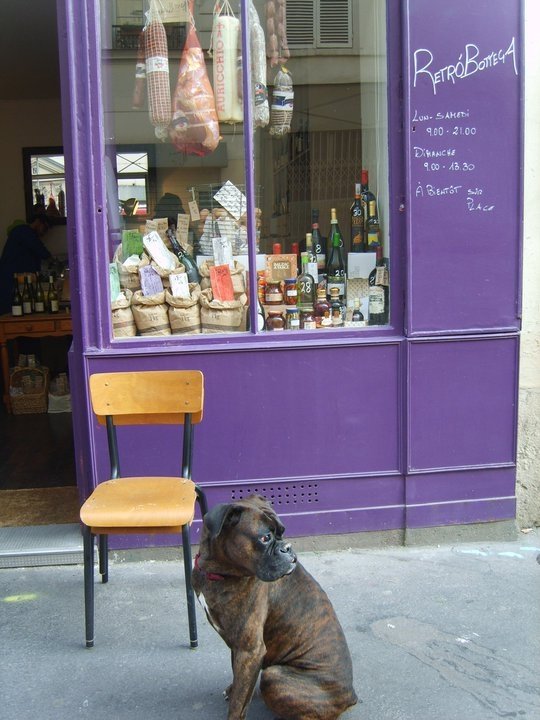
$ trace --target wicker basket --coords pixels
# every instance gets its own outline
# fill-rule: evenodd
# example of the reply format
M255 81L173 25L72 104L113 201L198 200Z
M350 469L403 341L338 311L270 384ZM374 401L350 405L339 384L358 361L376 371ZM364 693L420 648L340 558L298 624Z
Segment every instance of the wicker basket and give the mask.
M48 405L48 396L49 376L48 369L43 367L30 368L22 367L16 367L12 372L10 378L10 401L13 415L47 413Z

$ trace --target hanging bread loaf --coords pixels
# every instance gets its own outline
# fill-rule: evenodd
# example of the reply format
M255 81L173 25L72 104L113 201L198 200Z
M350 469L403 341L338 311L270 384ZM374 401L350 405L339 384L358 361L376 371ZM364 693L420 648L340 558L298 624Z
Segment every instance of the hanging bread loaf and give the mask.
M239 62L240 22L235 16L228 0L221 1L217 0L214 7L211 47L208 52L213 58L213 76L217 115L220 122L232 124L243 122L243 112L241 98L241 86L238 69Z
M190 1L191 18L189 30L184 49L181 55L176 86L173 97L171 126L169 132L170 139L176 149L190 155L204 156L215 150L219 143L219 129L214 96L207 72L203 52L197 34L193 18L193 0Z
M144 32L145 42L145 59L150 121L155 128L156 137L161 140L165 140L168 133L168 127L171 120L171 100L169 78L169 70L167 40L165 29L159 15L155 1L152 0L148 14L148 24Z

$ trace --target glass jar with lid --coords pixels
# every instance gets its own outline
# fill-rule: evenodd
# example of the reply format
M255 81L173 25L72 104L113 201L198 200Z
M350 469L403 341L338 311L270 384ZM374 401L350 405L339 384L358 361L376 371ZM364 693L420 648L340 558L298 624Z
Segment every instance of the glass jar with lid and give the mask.
M296 305L298 296L297 283L297 279L295 278L284 279L284 301L286 305Z
M314 310L312 306L305 306L302 310L300 317L300 325L301 329L309 330L316 329L316 323L315 319Z
M280 311L269 311L267 315L266 322L266 329L269 331L280 331L285 329L285 319Z
M283 304L283 295L281 283L280 281L273 281L267 280L265 291L265 305L276 305Z
M296 306L294 307L286 307L286 326L288 330L296 330L300 329L300 314L299 310Z

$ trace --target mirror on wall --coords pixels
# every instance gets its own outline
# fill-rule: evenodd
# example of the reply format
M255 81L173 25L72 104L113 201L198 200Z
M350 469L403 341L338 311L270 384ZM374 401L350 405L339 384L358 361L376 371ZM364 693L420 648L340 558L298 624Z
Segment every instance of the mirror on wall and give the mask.
M28 222L36 211L41 211L45 212L53 224L65 224L67 215L65 169L64 156L62 146L52 146L50 147L31 147L23 148L23 170L26 214Z

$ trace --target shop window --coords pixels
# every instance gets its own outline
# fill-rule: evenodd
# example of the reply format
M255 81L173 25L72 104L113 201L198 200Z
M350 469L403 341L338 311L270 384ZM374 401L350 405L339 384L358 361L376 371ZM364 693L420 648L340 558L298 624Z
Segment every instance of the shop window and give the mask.
M36 211L44 211L53 223L61 224L66 222L67 209L66 200L65 165L62 147L32 147L23 149L23 171L25 190L26 213L28 221Z
M139 3L117 3L117 14L108 15L108 2L101 0L103 16L120 25L118 9L138 18L136 50L121 49L103 32L104 95L106 156L117 158L117 196L111 193L112 183L107 183L109 206L121 208L120 227L109 227L111 325L113 338L182 335L182 340L201 334L268 335L282 329L298 340L320 337L322 332L357 331L390 323L390 241L388 189L386 38L385 1L373 0L357 3L348 0L245 0L249 17L251 108L253 127L244 126L241 6L236 2L189 2L192 21L172 20L170 13L182 11L183 3L150 1L146 22L138 14ZM143 157L120 151L130 145L152 147L155 196L149 191ZM187 38L180 52L171 45L171 29ZM253 151L253 162L246 163L245 147ZM134 225L133 219L146 213L145 222Z

